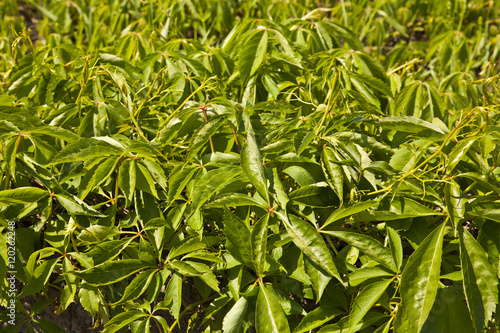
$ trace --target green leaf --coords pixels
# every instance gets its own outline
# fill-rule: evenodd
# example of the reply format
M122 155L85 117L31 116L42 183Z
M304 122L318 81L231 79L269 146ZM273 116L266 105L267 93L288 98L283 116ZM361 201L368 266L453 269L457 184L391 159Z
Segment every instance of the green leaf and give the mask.
M54 126L40 126L30 130L31 135L32 134L41 134L50 136L69 142L73 142L78 140L79 136L70 131L63 128L58 127Z
M367 256L383 265L395 273L397 270L390 250L382 245L379 241L367 235L355 233L356 232L340 231L330 231L322 230L321 232L338 238L357 248Z
M442 129L435 125L427 121L411 116L392 116L388 117L379 118L376 123L385 129L411 133L417 133L426 130L430 130L437 133L441 134L445 134Z
M243 146L241 157L241 165L246 175L262 197L269 203L269 198L266 174L262 163L263 163L257 143L252 131L249 129L246 142Z
M481 246L468 231L461 227L459 228L460 242L460 260L462 268L463 282L464 290L469 310L474 326L476 332L483 332L485 327L495 311L498 303L498 277L488 260L487 254Z
M103 215L88 205L83 201L77 197L64 193L59 193L54 195L57 199L61 206L63 206L69 214L76 215L82 215L98 217L105 217Z
M126 206L132 201L134 192L136 187L136 161L132 159L126 159L121 165L119 171L118 180L118 184L120 189L123 193L127 201Z
M244 317L245 313L247 309L248 303L247 298L241 297L233 306L228 312L225 316L222 325L222 329L224 333L240 333L242 329Z
M35 187L19 187L19 188L7 190L0 191L0 206L7 206L19 204L30 204L42 199L50 193L48 191Z
M239 193L229 193L216 198L210 202L205 205L206 208L220 208L229 207L248 206L252 206L265 207L264 203L248 195Z
M78 197L83 200L93 189L100 185L108 179L111 175L119 161L120 157L111 157L103 161L105 162L101 162L95 171L94 170L88 171L92 173L91 177L87 184L81 184L85 187L81 187Z
M421 333L448 332L474 332L474 328L470 316L469 309L468 309L462 292L451 286L442 288L439 288L437 296L428 318L422 329Z
M439 282L440 270L442 255L442 245L445 232L446 223L442 223L421 242L417 249L409 258L401 277L401 294L402 304L400 308L402 321L406 322L409 328L409 332L419 332L424 324L432 308L437 292Z
M395 274L379 267L364 267L359 269L358 269L349 274L349 282L350 286L355 286L359 285L364 282L371 279L378 280L383 277L391 277Z
M146 192L152 195L156 198L158 198L158 194L156 188L156 184L147 168L142 165L138 163L137 165L136 174L136 189Z
M327 219L321 228L322 229L328 225L336 221L350 216L358 213L378 206L379 202L378 200L368 200L348 206L344 206L333 212Z
M280 213L278 213L294 243L311 261L331 276L336 278L343 284L344 284L334 263L329 249L327 247L321 235L312 225L293 215L289 215L289 219Z
M95 265L100 264L108 260L113 260L117 256L132 242L134 238L130 237L129 238L125 238L118 240L114 240L103 242L100 239L98 242L87 254L93 258Z
M255 327L258 333L264 332L275 333L289 333L290 329L286 317L274 291L270 285L260 284L255 313Z
M457 144L449 154L448 157L448 163L446 167L446 172L449 173L453 171L453 170L456 166L462 159L467 153L469 149L478 138L478 136L474 136L474 137L464 139Z
M120 155L121 152L122 151L115 146L105 141L91 138L89 139L82 139L67 146L54 157L50 164L55 164L72 162L83 161L94 158L107 156Z
M149 316L147 314L139 310L129 310L124 312L123 312L116 315L107 322L104 327L103 333L114 333L127 326L131 323L141 318Z
M397 269L397 273L400 273L403 261L403 248L401 239L396 231L392 228L388 226L386 226L388 241L391 252L395 265Z
M361 323L357 324L353 329L357 332L359 332L370 326L375 324L381 322L382 318L387 320L387 316L383 315L378 312L368 312L364 317ZM348 316L341 318L336 324L327 325L320 329L317 333L344 333L348 331L349 327L348 321L349 317Z
M305 333L322 326L344 312L332 306L327 306L320 303L320 306L313 310L307 313L293 332L294 333Z
M194 193L192 199L192 211L193 213L199 208L215 194L222 189L229 183L242 173L241 167L225 167L211 170L204 175L197 181L194 189Z
M182 305L181 303L182 299L182 277L178 272L174 272L171 277L167 285L165 292L165 299L172 303L169 306L172 315L175 319L179 319L180 309Z
M262 277L265 270L267 247L268 224L269 218L269 214L267 214L262 217L251 227L250 236L250 241L252 260L253 266L258 276Z
M226 247L233 257L243 264L249 267L253 267L252 258L252 251L250 230L244 221L241 220L236 216L226 207L224 211L224 220L223 218L224 227L223 231L226 236Z
M248 36L240 50L238 60L239 58L239 69L242 86L245 86L249 78L258 70L265 58L267 50L268 38L268 33L266 29L261 29L255 31Z
M218 116L211 119L203 125L201 129L198 131L194 137L194 139L189 148L188 153L186 158L186 162L191 161L202 148L224 123L225 117L223 116Z
M459 185L451 178L445 187L445 198L448 214L454 226L455 230L457 230L457 227L462 219L464 218L465 211L466 199L462 197L462 192Z
M183 191L187 184L198 170L200 169L195 166L187 166L182 168L174 173L170 174L170 180L168 190L168 201L170 202L174 200Z
M344 185L343 173L340 165L332 162L337 160L332 150L328 148L323 148L321 155L321 166L325 175L327 181L330 187L332 188L339 198L341 207L343 203L343 183Z
M308 257L304 257L303 261L304 269L310 280L313 288L316 294L316 302L319 302L328 284L332 278L328 273L323 273L323 270L317 269L317 265L314 264Z
M114 236L119 235L119 232L117 228L110 227L98 225L92 225L83 230L78 237L81 242L90 243L100 243L105 240Z
M83 279L89 284L98 286L102 285L106 285L123 280L134 273L139 271L139 270L148 268L143 262L142 260L136 259L121 259L123 260L112 261L108 261L86 270L82 271L75 271L74 274Z
M197 235L192 236L188 237L181 241L173 245L169 252L166 260L172 259L181 255L191 252L206 248L211 245L217 244L219 240L217 237L209 236L201 238Z
M349 333L354 332L356 326L373 306L377 300L381 297L392 281L392 279L375 282L367 286L358 294L354 300L349 317Z
M466 215L480 218L494 221L498 223L500 223L500 209L489 209L487 210L480 210L468 212Z
M99 309L99 291L97 287L91 286L85 283L83 283L80 288L78 295L80 304L82 305L84 309L91 313L95 317Z
M58 258L54 258L46 261L36 268L31 278L28 282L22 289L19 295L19 297L32 295L41 291L42 289L47 283L51 275L58 260Z
M158 269L149 269L142 272L133 279L126 287L122 297L120 300L112 304L113 305L119 304L129 300L133 300L137 298L145 292L153 278L154 274L158 272Z

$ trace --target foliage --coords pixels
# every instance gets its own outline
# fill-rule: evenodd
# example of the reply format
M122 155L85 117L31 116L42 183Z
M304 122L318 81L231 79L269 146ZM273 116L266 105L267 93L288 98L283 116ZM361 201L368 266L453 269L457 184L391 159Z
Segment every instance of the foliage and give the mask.
M500 235L500 130L498 67L500 59L498 31L500 2L479 0L429 1L369 0L341 1L181 1L10 1L1 2L0 77L0 114L1 158L0 229L7 231L7 221L16 221L16 277L24 285L18 297L34 296L38 305L28 313L18 300L18 324L4 331L15 332L26 322L44 332L57 332L53 324L35 316L51 303L60 314L72 303L80 304L106 332L218 332L480 332L497 330ZM48 288L58 288L60 297L54 301L46 297ZM7 252L2 250L0 272L6 276ZM0 289L2 306L6 306L7 280ZM0 237L3 250L7 236Z

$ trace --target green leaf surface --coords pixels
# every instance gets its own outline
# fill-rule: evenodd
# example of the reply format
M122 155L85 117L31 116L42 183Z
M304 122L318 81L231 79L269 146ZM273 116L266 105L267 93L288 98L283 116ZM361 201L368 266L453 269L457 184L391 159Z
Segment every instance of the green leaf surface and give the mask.
M382 295L386 290L392 281L392 279L376 282L367 286L361 290L354 300L349 316L349 332L354 332L356 326Z
M279 215L284 223L288 233L291 236L294 243L310 260L331 276L337 278L342 284L343 282L335 265L331 256L330 250L327 247L321 235L312 225L293 215L289 215L288 219L284 215Z
M408 324L410 332L419 332L424 324L430 312L436 297L439 279L442 256L442 245L445 232L446 223L443 223L425 238L414 253L409 258L401 277L402 320Z
M268 203L269 201L268 187L266 175L262 162L263 163L259 149L255 137L252 132L249 131L246 142L243 146L241 156L241 165L246 175L262 197L266 199Z
M264 286L266 285L260 284L255 313L255 327L258 332L283 333L290 332L290 330L288 322L281 306L273 289L270 285Z
M307 313L296 328L294 329L293 333L305 333L322 326L344 312L334 307L330 306L324 306L320 305L320 306L313 310Z
M242 85L245 85L249 78L258 70L265 58L267 50L268 38L268 32L264 29L253 31L244 44L240 50L239 55L239 68Z
M240 333L242 330L244 315L246 311L248 306L248 302L246 298L241 297L226 314L223 321L222 328L224 333Z
M483 332L485 327L495 311L498 303L498 277L488 260L487 254L481 246L473 237L468 230L464 230L463 228L459 228L460 242L460 260L462 268L463 282L467 303L474 326L476 332Z
M356 232L340 231L330 231L322 230L321 232L338 238L357 248L372 259L381 264L392 271L396 272L397 269L395 264L390 250L382 245L379 241L367 235L355 233Z
M229 209L225 208L224 217L224 229L223 231L226 236L226 247L235 259L249 267L253 267L252 259L253 255L252 255L251 232L246 223L233 214Z
M82 139L67 146L54 157L50 164L55 164L73 162L82 161L94 158L106 156L118 155L122 152L117 147L105 141L92 138L88 139Z
M148 268L143 262L142 260L136 259L122 259L124 260L108 261L86 270L82 271L75 271L74 274L83 279L89 284L97 286L106 285L122 280L142 269Z
M47 196L49 193L48 191L35 187L21 187L13 189L0 191L0 206L7 206L19 204L26 204L35 202Z

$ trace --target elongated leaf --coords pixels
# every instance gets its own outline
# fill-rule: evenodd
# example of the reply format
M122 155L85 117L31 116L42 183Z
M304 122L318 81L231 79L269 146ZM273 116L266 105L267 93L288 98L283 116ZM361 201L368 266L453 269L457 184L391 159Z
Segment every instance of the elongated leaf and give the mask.
M78 197L63 193L54 194L60 204L64 207L69 214L80 215L92 216L99 217L105 217L103 215L88 205Z
M189 151L187 155L186 160L188 162L198 153L209 140L217 131L224 122L225 118L221 116L211 119L203 125L203 127L197 132L193 141L190 146Z
M361 331L366 328L377 323L381 323L384 318L387 322L387 316L382 315L378 312L368 312L360 323L356 325L353 329L357 332ZM349 317L347 316L340 319L337 323L333 324L327 325L320 329L317 333L344 333L348 331L349 327L348 321Z
M239 53L239 68L241 80L242 85L244 86L248 80L258 69L261 65L265 57L267 50L268 38L268 34L267 30L261 29L263 30L258 30L252 33L245 42Z
M226 236L226 247L233 257L243 264L247 265L249 267L253 267L252 258L252 250L250 232L249 227L229 210L230 209L225 208L224 217L224 227L223 231Z
M349 315L349 332L354 332L356 326L380 297L381 297L392 281L392 279L376 282L367 286L358 294L354 300L353 305L351 311Z
M456 145L453 149L448 156L448 164L446 168L447 173L450 173L462 159L466 154L469 149L478 138L477 136L473 136L475 137L468 138L463 140Z
M108 260L112 260L118 256L133 240L132 236L129 238L125 238L118 240L113 240L105 242L101 242L94 247L93 247L91 251L87 253L90 257L92 257L96 265L100 264Z
M239 193L231 193L216 198L210 202L205 205L205 207L210 208L222 208L226 207L251 206L266 207L266 203L258 200L248 195Z
M403 248L402 244L401 239L395 230L388 226L386 226L387 233L389 244L389 245L397 271L399 274L402 265L403 259Z
M389 249L382 246L382 244L375 239L367 235L344 231L329 231L323 230L322 233L328 234L338 238L357 248L372 259L378 262L386 267L392 271L396 272L397 270L391 253Z
M132 300L138 298L141 294L145 292L154 275L158 270L156 269L150 269L142 272L133 279L130 283L125 289L124 293L121 299L114 304L122 303L128 300Z
M337 278L342 284L344 283L341 278L331 256L330 251L327 247L321 235L313 226L293 215L289 215L289 219L282 214L278 214L284 223L288 233L291 236L294 243L310 260L327 273L333 277Z
M142 269L148 268L143 262L144 261L137 259L125 259L117 261L108 261L89 269L80 272L76 271L72 273L83 279L89 284L98 286L110 284L121 280Z
M99 309L99 292L97 287L91 286L85 283L83 283L80 288L78 295L79 301L82 306L86 310L94 316L96 316Z
M344 204L343 203L343 183L344 185L343 175L341 167L337 164L332 162L337 160L335 156L331 150L325 147L322 152L321 159L321 166L322 168L328 183L338 196L340 201L340 205Z
M268 228L269 214L267 214L262 217L252 226L250 234L250 239L251 253L253 266L258 275L258 276L262 276L264 272L266 263L267 243Z
M48 195L48 191L35 187L22 187L14 189L0 191L0 206L7 206L19 204L24 204L33 203L47 196Z
M266 332L273 333L289 333L290 329L286 317L274 291L270 285L264 286L266 285L260 284L255 313L255 325L258 333L262 333Z
M394 276L394 274L386 270L379 267L365 267L354 271L349 274L349 284L352 286L356 286L366 281L371 279L375 279L380 280L381 277L389 277Z
M136 161L132 159L128 159L122 163L119 170L118 180L119 188L123 193L125 197L127 202L126 207L132 201L135 190L136 184Z
M414 253L410 257L402 274L401 281L401 293L402 305L401 309L402 313L402 320L408 326L409 332L419 332L424 324L431 310L437 293L442 255L442 246L446 223L443 223L425 238Z
M165 298L170 304L169 308L171 313L173 317L177 319L179 318L180 310L182 303L181 304L182 298L182 277L178 272L174 272L171 277L165 291Z
M58 127L54 126L41 126L35 128L31 130L30 131L31 134L41 134L50 136L69 142L73 142L78 140L79 136L72 132L63 128Z
M119 157L110 157L103 162L98 165L97 169L89 171L91 174L90 180L80 188L80 192L78 197L83 200L88 194L92 190L107 180L111 175L119 161Z
M350 216L377 206L379 202L376 200L368 200L370 201L365 201L349 206L344 206L337 210L332 213L327 219L323 225L322 229L331 223L336 221Z
M92 158L107 156L118 155L122 152L117 147L102 140L90 138L91 139L82 139L67 146L60 152L54 158L49 164L55 164L88 160Z
M241 165L245 173L250 180L253 185L262 197L266 199L267 202L269 202L269 198L266 174L264 170L263 163L258 146L252 131L249 130L246 143L243 146L241 158Z
M498 303L498 277L488 260L487 254L480 245L467 230L459 227L460 241L460 260L462 268L464 290L470 313L474 326L476 332L483 332L485 326L492 317Z
M192 235L194 236L188 237L172 246L168 255L167 260L174 258L187 253L199 250L218 243L219 239L216 237L211 236L203 237L202 239L197 235Z
M462 197L462 193L461 192L460 187L452 178L447 185L446 183L445 192L445 199L447 207L448 213L453 224L456 231L459 222L464 218L465 210L466 199Z
M36 268L31 278L27 284L23 288L18 296L29 296L39 292L46 285L55 266L59 258L55 258L46 261Z
M113 317L111 320L107 322L104 328L103 333L113 333L118 331L124 327L128 326L131 323L143 317L147 317L147 314L139 310L128 310L130 311L123 312Z
M324 324L331 320L344 312L332 306L325 306L324 307L322 303L319 307L313 310L306 315L292 333L305 333L310 331L316 328L324 326Z
M385 117L378 120L377 123L381 126L390 130L394 130L411 133L416 133L420 132L424 130L432 130L432 131L440 134L444 134L443 130L431 123L421 119L411 116L392 116L390 117Z
M304 257L304 269L310 280L313 288L316 294L316 302L319 302L323 294L325 289L332 278L327 272L323 273L323 270L317 269L317 265L311 262L308 257Z
M202 176L200 180L196 184L193 197L192 210L193 212L199 208L223 187L234 180L234 178L241 174L242 170L238 167L227 167L223 168L211 170L206 174Z
M231 309L225 316L223 322L222 328L224 333L240 333L242 329L244 316L248 305L247 298L241 297L234 305Z
M443 288L439 288L436 300L427 320L422 329L421 333L448 332L474 332L474 328L471 320L469 311L465 302L463 293L455 288L451 287L445 287Z

